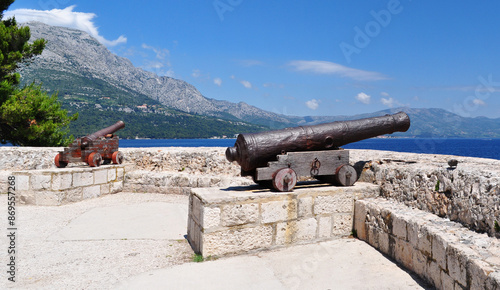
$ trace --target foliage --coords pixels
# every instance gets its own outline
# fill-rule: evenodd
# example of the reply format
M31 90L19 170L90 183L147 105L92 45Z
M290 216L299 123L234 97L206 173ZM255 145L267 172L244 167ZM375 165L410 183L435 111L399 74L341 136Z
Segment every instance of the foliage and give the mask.
M203 256L200 254L194 254L192 258L193 262L203 262L204 260Z
M28 43L31 34L29 27L18 27L14 18L0 21L0 142L26 146L60 146L71 141L64 137L67 133L67 128L70 121L76 119L77 115L68 118L66 111L61 109L61 105L57 102L57 95L48 96L48 94L42 91L40 86L30 85L19 87L20 75L16 71L22 63L26 63L35 56L41 54L46 44L45 40L41 39L35 40L32 44ZM15 1L0 1L0 14L3 18L3 12Z
M67 111L62 109L56 94L49 96L37 86L32 84L14 92L14 94L1 105L0 115L0 119L5 121L2 124L2 139L11 141L14 145L47 146L63 146L72 141L73 137L65 137L69 131L68 125L70 121L76 120L78 115L76 114L71 117L67 117ZM60 128L65 126L65 130Z
M105 110L99 111L92 108L79 108L79 120L70 124L70 132L76 137L82 137L89 134L111 125L120 120L125 121L126 127L116 133L121 138L144 138L163 139L186 138L207 138L225 135L229 137L239 133L250 132L255 132L265 130L263 127L241 122L235 122L204 116L194 115L181 112L171 112L167 115L155 113L143 112L139 110L130 112L118 111L116 107L112 110Z

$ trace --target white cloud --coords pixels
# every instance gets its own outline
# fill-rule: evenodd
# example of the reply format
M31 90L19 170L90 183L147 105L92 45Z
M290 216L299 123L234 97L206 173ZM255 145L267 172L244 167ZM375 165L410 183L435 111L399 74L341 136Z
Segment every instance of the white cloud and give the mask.
M201 76L201 71L198 69L193 69L193 71L191 75L195 78L197 78Z
M222 84L222 79L220 78L214 78L213 82L215 82L213 83L220 87Z
M379 94L385 97L389 97L389 94L386 92L382 92Z
M41 10L27 9L17 9L5 12L4 17L9 18L15 16L16 20L21 23L31 21L37 21L54 26L61 26L85 31L95 38L101 43L107 46L113 46L127 42L127 38L122 35L117 40L108 40L99 34L98 30L93 21L97 14L92 13L74 12L73 10L76 6L75 4L64 9Z
M312 110L316 110L319 106L319 101L315 99L313 99L306 102L307 107L311 109Z
M245 88L250 89L252 88L252 84L248 81L244 80L241 80L240 82Z
M486 104L483 100L479 99L477 99L477 98L473 100L473 104L477 105L481 105L482 106L486 105Z
M391 108L394 106L395 102L395 101L392 97L387 99L385 98L381 98L381 100L382 104Z
M174 77L174 73L171 68L170 57L170 51L167 49L159 48L148 45L144 43L140 46L144 49L153 51L155 54L154 60L145 60L142 67L147 70L157 73L159 75L165 75L170 77ZM143 53L143 58L148 58L149 55L147 53Z
M371 100L371 96L366 94L362 92L358 94L355 98L359 101L365 104L369 104Z
M325 61L314 61L296 60L294 61L290 61L287 65L294 67L295 71L311 72L319 74L330 74L362 81L370 81L385 80L389 78L380 73L376 72L367 71L351 68L336 63Z

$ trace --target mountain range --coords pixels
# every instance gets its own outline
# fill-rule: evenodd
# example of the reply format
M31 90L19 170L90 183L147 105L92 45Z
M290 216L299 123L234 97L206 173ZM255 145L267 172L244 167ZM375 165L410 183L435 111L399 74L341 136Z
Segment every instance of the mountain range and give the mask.
M500 119L478 118L465 118L442 109L397 108L367 114L351 116L313 116L303 117L282 115L266 111L242 102L236 103L204 97L193 85L181 80L155 74L136 67L127 59L113 54L102 44L85 32L68 28L52 26L37 22L28 22L33 39L44 38L48 42L42 54L19 69L24 83L38 82L48 92L58 92L59 100L70 113L79 112L79 120L73 123L70 128L71 133L76 136L88 134L120 119L124 120L127 125L120 133L120 137L167 138L205 138L224 135L231 136L238 133L259 131L280 128L378 116L403 110L408 113L412 122L410 130L405 133L396 133L395 136L418 137L464 137L468 138L481 137L500 137Z

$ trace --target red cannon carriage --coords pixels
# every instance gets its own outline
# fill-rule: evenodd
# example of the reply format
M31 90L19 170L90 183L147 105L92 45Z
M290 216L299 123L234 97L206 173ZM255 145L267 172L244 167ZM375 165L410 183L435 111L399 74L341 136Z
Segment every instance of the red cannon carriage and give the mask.
M103 161L108 163L121 164L123 161L123 156L122 152L118 151L119 141L119 137L112 134L125 127L125 123L123 121L119 121L113 125L81 138L76 139L70 146L57 154L55 158L55 165L60 168L63 168L67 166L69 162L84 162L93 167L99 167Z

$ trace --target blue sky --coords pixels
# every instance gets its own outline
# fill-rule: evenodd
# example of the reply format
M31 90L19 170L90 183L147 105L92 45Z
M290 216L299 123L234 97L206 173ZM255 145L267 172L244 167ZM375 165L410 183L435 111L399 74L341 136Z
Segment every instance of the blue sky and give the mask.
M372 112L392 107L407 106L417 108L442 108L463 116L474 116L500 117L500 3L496 1L423 1L414 0L352 1L184 0L180 1L160 0L141 1L121 0L98 1L90 0L17 0L8 10L19 20L35 19L51 24L78 28L88 31L113 52L131 60L134 65L156 73L184 80L194 85L205 97L236 102L242 101L266 110L289 115L349 115Z

